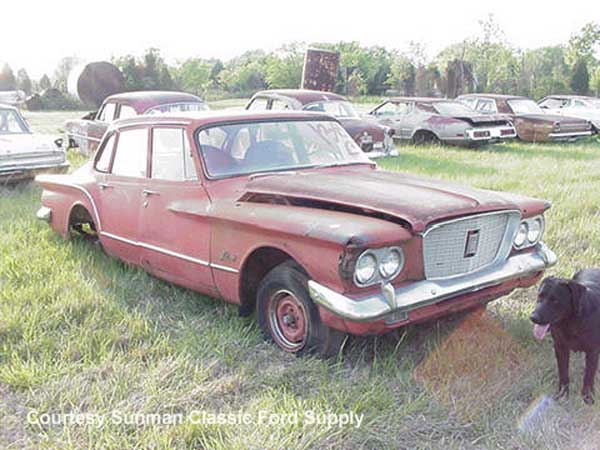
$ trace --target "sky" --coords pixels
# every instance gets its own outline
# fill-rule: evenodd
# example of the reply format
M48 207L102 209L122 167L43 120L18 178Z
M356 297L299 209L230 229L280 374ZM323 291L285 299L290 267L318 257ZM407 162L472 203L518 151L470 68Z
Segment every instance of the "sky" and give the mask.
M0 63L8 62L15 71L24 66L33 78L38 78L44 73L51 75L58 61L65 56L76 56L90 62L127 54L141 55L146 48L157 46L170 64L191 57L228 59L251 49L273 50L290 41L319 42L358 41L366 45L380 45L405 51L410 40L422 43L430 57L448 45L479 33L479 22L491 14L504 31L508 42L523 49L564 43L587 22L600 22L600 8L592 8L592 1L572 0L558 4L550 1L516 0L478 1L448 0L439 2L413 1L368 1L310 0L286 1L260 0L160 1L106 0L88 1L54 0L50 1L4 0L0 8L0 29L4 38L0 40Z

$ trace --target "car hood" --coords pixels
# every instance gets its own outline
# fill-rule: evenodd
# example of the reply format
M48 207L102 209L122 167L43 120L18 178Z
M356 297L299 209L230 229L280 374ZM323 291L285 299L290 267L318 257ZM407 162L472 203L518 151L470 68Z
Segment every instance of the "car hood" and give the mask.
M360 118L338 118L338 120L349 134L355 139L356 139L366 132L373 137L374 141L383 141L385 134L385 127L371 120Z
M293 175L267 175L249 181L246 186L246 193L240 200L259 198L261 202L269 201L268 197L273 196L273 202L282 197L290 199L297 205L328 208L328 205L339 205L351 208L353 212L366 214L375 213L380 217L390 216L405 222L416 232L423 231L429 223L438 220L472 213L508 209L522 209L524 202L518 200L538 202L534 208L540 208L542 212L547 206L544 202L523 197L461 186L441 181L364 167L338 167L338 168L299 172Z
M10 157L14 155L22 155L44 153L46 153L63 150L55 145L56 137L51 135L24 133L22 134L0 134L0 157Z

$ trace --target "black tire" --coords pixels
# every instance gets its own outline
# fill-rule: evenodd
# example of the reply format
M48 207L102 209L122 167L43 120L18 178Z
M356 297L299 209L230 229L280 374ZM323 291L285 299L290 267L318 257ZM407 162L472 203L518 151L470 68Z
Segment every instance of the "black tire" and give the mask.
M412 139L414 145L440 145L440 141L438 137L432 132L426 131L419 131L414 134Z
M345 338L345 334L337 330L331 329L322 323L317 308L310 298L308 290L308 277L300 267L293 261L288 261L277 266L266 275L261 282L258 289L256 306L258 322L266 340L274 342L283 350L298 356L312 354L327 358L337 355ZM281 311L292 312L281 317ZM287 316L291 318L289 322L284 321ZM296 333L297 337L292 337Z

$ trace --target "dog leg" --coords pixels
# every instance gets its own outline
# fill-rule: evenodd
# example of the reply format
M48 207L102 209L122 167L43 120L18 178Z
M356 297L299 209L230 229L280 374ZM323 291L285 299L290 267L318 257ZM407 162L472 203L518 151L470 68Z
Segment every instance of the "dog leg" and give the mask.
M559 375L559 386L558 390L554 396L554 400L558 400L564 397L569 397L569 370L570 350L563 346L554 345L557 362Z
M598 365L599 356L600 352L596 351L594 352L586 352L586 363L583 386L582 393L583 399L586 404L594 404L594 380Z

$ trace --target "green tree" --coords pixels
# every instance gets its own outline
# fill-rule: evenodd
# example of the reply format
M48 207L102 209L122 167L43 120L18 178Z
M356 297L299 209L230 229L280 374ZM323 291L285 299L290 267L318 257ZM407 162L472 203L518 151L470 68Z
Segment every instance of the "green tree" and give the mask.
M390 71L386 83L393 89L404 95L414 95L415 89L416 68L412 61L406 56L397 53L393 58L390 67Z
M196 94L196 95L205 96L207 92L212 86L214 82L211 78L213 66L207 61L197 58L190 58L182 63L176 73L177 82L182 90Z
M575 64L570 82L570 86L573 91L574 92L581 95L586 95L589 90L589 86L590 78L587 66L586 60L584 58L580 58Z
M269 88L299 88L301 83L303 64L304 60L305 44L293 43L280 48L265 58L265 80Z
M65 93L68 91L68 79L70 74L72 70L83 63L83 59L73 56L65 57L60 60L54 72L53 78L54 80L54 86L62 92Z
M115 60L113 62L121 71L125 79L127 90L132 91L140 90L144 89L143 78L143 67L138 65L134 56L130 55L126 55Z
M524 51L520 56L520 65L518 82L516 92L518 94L538 99L552 93L564 93L569 91L570 69L566 62L566 49L562 46L553 46Z
M17 88L23 91L29 96L32 92L32 82L28 74L24 68L22 68L17 71L17 78L16 82L17 84Z
M42 91L50 88L51 87L51 83L49 78L47 74L43 74L39 81L39 87Z
M220 72L219 77L220 82L227 92L240 96L248 96L259 90L266 88L265 71L265 62L266 54L261 50L255 50L246 52L240 56L227 62L225 69Z
M587 24L577 33L572 35L568 43L567 62L570 65L575 65L579 60L584 59L588 66L594 66L598 63L595 57L596 52L600 47L600 24L591 22Z
M4 64L1 72L0 70L0 91L15 90L17 82L13 72L11 68L8 64Z
M598 67L595 71L591 81L591 91L592 89L594 95L596 96L600 96L600 67Z

